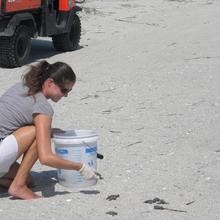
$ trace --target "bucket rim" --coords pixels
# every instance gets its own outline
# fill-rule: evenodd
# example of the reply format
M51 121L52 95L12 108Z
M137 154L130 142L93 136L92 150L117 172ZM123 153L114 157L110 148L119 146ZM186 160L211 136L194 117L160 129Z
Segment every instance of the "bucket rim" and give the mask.
M66 130L60 133L57 133L53 134L53 139L81 139L97 137L98 136L96 132L91 130L81 129L74 129L70 130Z

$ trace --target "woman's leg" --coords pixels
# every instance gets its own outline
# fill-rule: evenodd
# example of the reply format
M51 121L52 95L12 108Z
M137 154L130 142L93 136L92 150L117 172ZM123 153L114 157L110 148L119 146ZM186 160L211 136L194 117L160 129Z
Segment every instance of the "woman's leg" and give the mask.
M21 156L24 155L21 163L17 171L13 181L10 186L9 190L9 194L18 198L25 199L29 199L36 198L40 197L33 192L27 187L27 180L31 169L38 157L37 154L36 142L35 140L36 136L35 127L33 126L26 126L16 130L13 134L17 141L18 146L18 150L16 159L17 159ZM10 171L6 174L13 174L13 173L16 169L13 170L13 166L12 165Z
M36 141L34 141L31 146L26 152L24 157L22 161L15 177L13 181L8 190L9 194L17 198L24 199L35 199L40 197L28 188L26 183L30 171L32 167L38 158L37 154Z
M16 157L16 161L21 155L25 155L25 153L27 150L31 145L35 139L36 134L35 131L35 127L33 126L26 126L24 127L23 127L14 132L13 135L15 136L18 146L18 151ZM8 189L13 180L16 175L20 165L20 164L16 162L12 164L9 170L4 176L0 178L0 186L7 187ZM30 180L30 174L28 180L29 182Z

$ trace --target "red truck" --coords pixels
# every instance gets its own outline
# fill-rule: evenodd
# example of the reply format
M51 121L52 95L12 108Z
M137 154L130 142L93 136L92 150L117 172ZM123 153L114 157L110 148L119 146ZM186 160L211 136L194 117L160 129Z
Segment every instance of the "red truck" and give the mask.
M77 12L82 9L76 5L76 0L0 0L0 66L10 68L22 66L28 62L31 46L31 38L35 38L39 36L46 37L51 37L54 46L57 51L71 51L77 49L80 40L81 32L81 23Z

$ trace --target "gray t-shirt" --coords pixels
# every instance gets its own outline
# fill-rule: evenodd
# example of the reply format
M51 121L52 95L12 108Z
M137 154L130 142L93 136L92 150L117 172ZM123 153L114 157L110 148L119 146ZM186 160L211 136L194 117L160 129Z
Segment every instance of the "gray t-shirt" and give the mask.
M0 138L4 138L15 131L17 129L26 125L30 125L34 124L33 119L33 114L39 113L49 115L52 119L54 111L52 107L45 97L42 92L38 92L34 97L26 95L28 90L21 81L7 90L0 98Z

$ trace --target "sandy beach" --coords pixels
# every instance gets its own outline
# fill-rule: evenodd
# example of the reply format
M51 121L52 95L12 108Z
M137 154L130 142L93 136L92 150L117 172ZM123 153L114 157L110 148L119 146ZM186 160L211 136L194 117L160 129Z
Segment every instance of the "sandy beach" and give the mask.
M57 104L52 103L55 113L52 125L66 130L73 129L89 129L98 133L98 151L104 155L104 160L98 160L98 170L104 177L96 185L84 188L67 188L60 185L57 181L56 169L40 165L38 161L31 171L37 186L32 189L46 198L31 201L12 200L4 189L0 189L0 219L5 220L13 219L18 220L60 219L93 220L117 219L122 220L218 220L220 216L220 65L220 12L220 1L216 0L105 0L88 0L82 5L83 11L79 13L82 24L82 34L79 49L73 52L59 53L55 51L49 38L33 39L30 64L35 64L38 60L46 59L50 62L60 61L67 62L76 72L77 82L72 92ZM0 94L20 79L27 66L11 69L0 68ZM107 200L109 195L120 195L114 200ZM154 209L155 204L168 209L162 210ZM162 199L169 204L159 204ZM160 201L152 200L159 197Z

